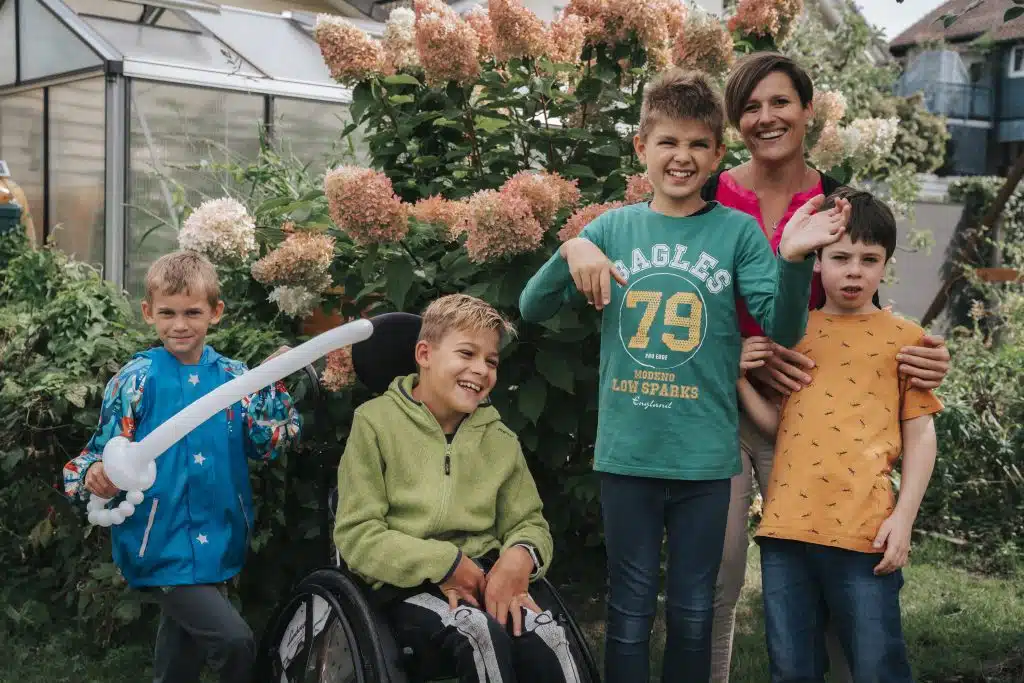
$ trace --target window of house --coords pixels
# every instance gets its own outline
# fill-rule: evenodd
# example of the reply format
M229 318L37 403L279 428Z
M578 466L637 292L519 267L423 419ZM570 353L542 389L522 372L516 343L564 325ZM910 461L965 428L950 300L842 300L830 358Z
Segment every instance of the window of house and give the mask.
M1024 45L1017 45L1010 50L1009 59L1009 65L1008 72L1011 77L1024 77Z

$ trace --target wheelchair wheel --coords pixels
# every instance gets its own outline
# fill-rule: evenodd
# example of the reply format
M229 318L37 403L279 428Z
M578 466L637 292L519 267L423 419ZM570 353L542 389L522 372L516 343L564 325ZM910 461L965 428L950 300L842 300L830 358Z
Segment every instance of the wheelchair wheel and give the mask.
M351 580L339 570L326 569L315 572L304 579L297 587L294 593L276 612L269 622L259 647L256 670L264 683L385 683L386 671L368 603Z
M565 630L571 653L575 662L580 669L579 673L582 683L601 683L600 672L584 633L572 616L567 606L555 588L547 579L543 578L531 587L531 591L539 605L552 611L556 620Z

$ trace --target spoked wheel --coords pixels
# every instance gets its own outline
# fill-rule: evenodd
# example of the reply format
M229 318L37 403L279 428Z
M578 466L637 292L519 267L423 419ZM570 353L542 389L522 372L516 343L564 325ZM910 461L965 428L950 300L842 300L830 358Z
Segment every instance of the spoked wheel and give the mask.
M290 599L280 607L270 622L260 645L256 670L263 683L382 683L382 664L372 619L365 601L349 578L335 570L322 570L312 574L302 581Z

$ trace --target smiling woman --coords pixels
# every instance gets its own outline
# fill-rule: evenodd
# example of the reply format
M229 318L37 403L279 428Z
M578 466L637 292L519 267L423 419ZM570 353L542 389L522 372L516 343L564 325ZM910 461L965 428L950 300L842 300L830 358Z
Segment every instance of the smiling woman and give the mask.
M805 135L814 116L814 88L808 73L795 61L777 52L756 52L741 60L730 74L725 93L726 113L752 155L748 162L712 177L703 189L702 197L744 212L756 218L776 254L789 220L807 202L819 194L829 195L839 188L839 182L807 164ZM717 683L728 683L736 609L745 576L748 542L747 525L755 474L761 492L767 489L775 447L741 410L740 421L742 473L733 478L726 541L716 589L712 680ZM811 361L795 351L776 346L774 355L763 366L750 372L763 386L787 395L812 380L802 369L813 367ZM928 381L924 388L935 388L948 370L949 354L940 338L925 337L900 368L906 375ZM849 674L835 638L829 637L832 681L849 681ZM737 306L742 337L764 337L764 332L739 301ZM808 307L815 310L825 302L820 273L815 273ZM930 371L935 358L944 368L938 381L920 372L919 368Z

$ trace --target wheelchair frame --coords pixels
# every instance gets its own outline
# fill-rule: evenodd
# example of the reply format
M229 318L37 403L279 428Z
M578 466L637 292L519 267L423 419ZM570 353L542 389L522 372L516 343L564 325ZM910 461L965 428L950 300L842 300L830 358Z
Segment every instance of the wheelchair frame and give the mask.
M325 478L325 509L321 520L327 565L308 574L294 588L292 594L275 609L259 641L256 664L256 680L266 683L338 683L350 681L357 683L423 683L432 679L417 679L411 669L416 654L410 648L400 649L383 614L373 607L367 595L370 588L346 568L332 540L332 529L338 491ZM555 588L545 577L532 583L531 590L545 609L550 609L563 628L583 680L587 683L600 683L600 673L583 633ZM317 371L311 364L304 369L311 382L316 421L321 422L323 401ZM337 644L346 652L353 666L344 671L332 671L330 657L338 653ZM389 316L409 314L384 314L371 320L376 320Z

